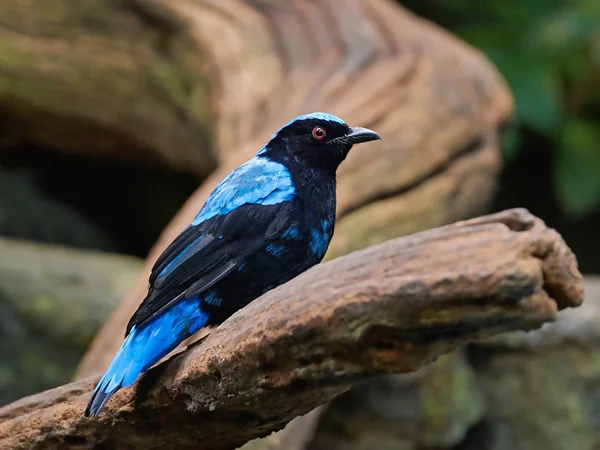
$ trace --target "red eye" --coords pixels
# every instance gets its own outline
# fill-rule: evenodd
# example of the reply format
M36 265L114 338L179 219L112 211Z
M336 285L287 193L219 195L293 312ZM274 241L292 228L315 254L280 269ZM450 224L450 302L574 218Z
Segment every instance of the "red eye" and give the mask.
M320 127L315 127L312 131L312 135L315 139L320 140L321 140L326 136L326 132L324 128Z

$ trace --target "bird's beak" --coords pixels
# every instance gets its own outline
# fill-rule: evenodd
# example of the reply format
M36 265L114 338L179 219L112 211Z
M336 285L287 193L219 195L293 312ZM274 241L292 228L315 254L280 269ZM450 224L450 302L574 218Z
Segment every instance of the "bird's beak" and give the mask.
M345 136L345 140L351 144L355 144L377 140L381 139L379 135L375 132L369 129L360 127L351 127L350 132Z

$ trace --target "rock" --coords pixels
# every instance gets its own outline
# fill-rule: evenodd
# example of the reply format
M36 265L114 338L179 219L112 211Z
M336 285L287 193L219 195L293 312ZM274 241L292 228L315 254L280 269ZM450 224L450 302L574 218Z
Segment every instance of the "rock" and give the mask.
M306 448L317 449L355 450L359 449L398 450L414 450L426 448L451 448L463 439L471 427L480 421L485 411L484 398L478 390L476 377L462 351L440 357L435 363L411 375L389 376L372 381L337 398L328 406L321 419L315 436Z
M507 334L480 344L469 345L467 352L472 367L477 377L479 389L485 399L486 410L477 430L465 439L465 444L478 439L488 441L487 450L527 450L531 449L560 450L566 449L595 450L600 446L600 342L600 277L588 277L585 284L586 299L581 309L563 311L555 323L545 325L539 332Z
M113 254L64 248L5 238L0 238L0 332L0 394L0 405L21 397L69 381L80 358L98 329L132 285L141 267L141 262L135 258Z
M538 331L505 333L484 341L468 344L452 354L440 357L436 362L411 375L397 375L376 379L339 396L329 404L306 432L312 435L307 444L294 449L321 450L421 450L425 449L486 450L597 450L600 446L600 313L600 277L588 276L585 281L585 300L582 307L560 311L557 321L545 325ZM301 433L302 422L293 422L281 432L247 444L243 449L288 449L282 443L286 434Z

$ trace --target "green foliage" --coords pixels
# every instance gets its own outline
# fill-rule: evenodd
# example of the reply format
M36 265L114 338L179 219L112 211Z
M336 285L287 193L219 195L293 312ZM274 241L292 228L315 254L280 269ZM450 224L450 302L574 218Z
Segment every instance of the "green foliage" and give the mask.
M505 156L508 162L520 152L527 151L523 146L522 132L527 131L538 135L551 144L548 149L554 153L554 193L564 212L574 218L579 218L600 206L600 0L523 0L519 1L491 0L480 2L469 0L407 0L403 5L443 26L485 52L505 77L515 96L518 132L505 140Z
M589 212L597 204L600 197L600 127L592 122L582 119L572 119L567 122L562 131L557 151L557 160L556 169L554 174L558 197L566 212L573 216L581 216Z

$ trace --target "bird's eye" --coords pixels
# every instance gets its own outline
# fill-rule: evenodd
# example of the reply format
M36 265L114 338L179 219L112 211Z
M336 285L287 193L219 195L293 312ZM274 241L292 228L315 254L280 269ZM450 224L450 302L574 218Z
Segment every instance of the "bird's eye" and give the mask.
M315 127L312 131L312 135L315 139L320 140L321 140L326 136L326 132L324 128L320 127Z

